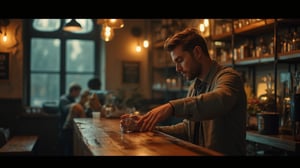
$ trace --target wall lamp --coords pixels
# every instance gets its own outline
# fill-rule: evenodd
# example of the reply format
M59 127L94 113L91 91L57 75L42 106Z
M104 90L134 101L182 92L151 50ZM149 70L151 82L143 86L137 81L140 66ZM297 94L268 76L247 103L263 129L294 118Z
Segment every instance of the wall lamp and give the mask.
M7 41L7 27L9 24L9 19L0 19L0 34L3 34L2 40L5 42Z
M78 31L82 30L82 28L81 24L76 21L76 19L71 19L71 21L65 24L63 28L64 31L70 31L68 32Z

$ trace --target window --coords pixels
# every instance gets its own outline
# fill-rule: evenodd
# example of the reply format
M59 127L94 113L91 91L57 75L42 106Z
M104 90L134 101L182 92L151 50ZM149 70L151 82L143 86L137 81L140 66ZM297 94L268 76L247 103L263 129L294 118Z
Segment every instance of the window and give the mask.
M29 74L26 76L28 85L26 93L27 93L27 101L30 106L41 106L45 102L58 102L59 98L62 94L67 93L69 85L74 82L79 83L83 89L87 89L87 81L94 76L100 77L99 70L100 68L98 47L100 42L98 25L96 23L94 19L76 19L82 25L83 29L77 32L66 32L62 30L63 25L71 19L34 19L26 21L29 30L28 41L29 47L28 68Z

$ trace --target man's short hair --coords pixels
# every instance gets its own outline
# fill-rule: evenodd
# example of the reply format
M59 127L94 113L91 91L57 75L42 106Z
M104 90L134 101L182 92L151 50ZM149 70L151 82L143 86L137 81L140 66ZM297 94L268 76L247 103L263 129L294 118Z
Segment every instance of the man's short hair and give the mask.
M88 85L89 89L98 90L101 88L101 82L99 78L93 78L88 81Z
M69 93L70 93L75 90L80 90L83 88L77 83L71 83L69 89Z

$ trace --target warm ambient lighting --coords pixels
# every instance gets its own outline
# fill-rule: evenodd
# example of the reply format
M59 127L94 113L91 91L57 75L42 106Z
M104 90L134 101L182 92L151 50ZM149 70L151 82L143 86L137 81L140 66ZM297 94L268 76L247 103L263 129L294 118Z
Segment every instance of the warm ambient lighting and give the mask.
M136 47L136 52L141 52L141 46L138 44Z
M78 31L82 29L82 25L81 27L80 23L77 22L76 19L71 19L71 21L65 24L65 26L63 28L64 31L70 31L70 32L74 31Z
M108 21L106 22L108 26L109 26L114 29L119 29L124 27L124 24L122 19L108 19Z
M148 40L144 40L143 44L144 48L148 48L149 46L149 41Z
M209 26L209 20L208 19L204 19L203 23L204 21L204 26L207 27Z
M5 42L8 40L7 31L7 26L9 25L10 21L7 19L0 19L0 35L1 33L3 35L2 39L4 43Z
M119 29L124 27L124 23L122 19L97 19L97 24L102 25L100 24L104 24L114 29Z
M7 40L7 35L5 31L3 38L2 38L5 43Z
M124 23L122 19L97 19L97 23L98 25L102 25L101 37L103 40L107 42L112 40L114 36L114 29L119 29L124 27Z
M112 40L112 39L114 36L114 30L110 27L106 25L103 25L101 33L101 37L104 41L108 42L108 41Z
M200 31L203 33L205 30L205 25L204 24L200 24L199 27Z

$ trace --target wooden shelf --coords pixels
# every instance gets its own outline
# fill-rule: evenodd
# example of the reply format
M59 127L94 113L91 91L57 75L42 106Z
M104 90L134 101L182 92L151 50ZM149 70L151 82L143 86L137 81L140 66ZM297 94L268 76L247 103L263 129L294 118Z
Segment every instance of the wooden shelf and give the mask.
M279 54L278 60L281 62L291 63L295 63L295 61L299 63L300 61L300 50L296 50L294 51L288 52L290 53Z
M249 24L249 25L234 29L233 32L236 35L255 35L261 32L263 32L268 29L271 30L272 30L275 19L263 19L263 20ZM216 35L212 35L211 38L212 40L216 41L220 40L221 41L231 40L232 34L232 32L227 32L220 34Z
M244 35L250 35L257 34L261 32L266 32L264 31L268 29L271 30L273 29L273 25L275 21L275 19L263 19L263 20L256 22L250 24L246 26L244 26L240 28L235 29L234 32L235 34Z
M225 33L224 33L216 35L212 35L211 38L213 41L226 41L227 39L227 41L231 40L231 37L232 33L231 32L227 32Z
M237 60L235 61L235 65L240 66L253 65L265 63L271 63L275 61L275 59L274 55L266 55L268 56L264 56L257 58L246 58L242 60ZM283 53L278 54L278 59L279 61L285 63L283 62L290 63L295 63L295 61L300 62L300 50L296 50L288 53ZM228 65L232 65L230 61L228 62L222 64Z
M284 135L280 134L276 135L264 135L260 134L256 131L247 131L246 140L252 142L254 142L270 146L287 151L299 153L300 147L300 141L295 141L291 135Z

